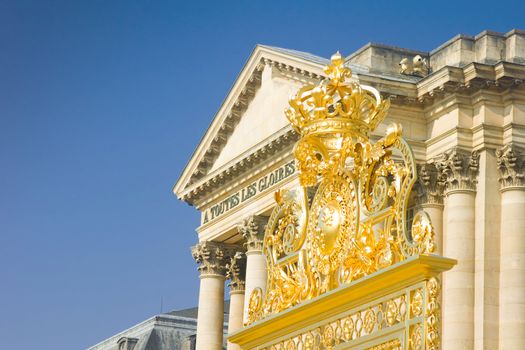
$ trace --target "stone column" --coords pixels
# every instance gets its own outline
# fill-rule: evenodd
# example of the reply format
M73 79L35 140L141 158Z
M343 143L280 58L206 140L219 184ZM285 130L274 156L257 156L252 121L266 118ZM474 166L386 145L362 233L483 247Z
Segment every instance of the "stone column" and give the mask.
M230 280L229 286L230 290L230 303L228 327L228 333L230 334L241 329L243 326L244 308L245 288L246 262L246 256L244 252L236 252L232 258L228 267L227 276ZM228 342L227 347L228 350L239 350L241 349L239 345Z
M267 280L267 272L266 259L262 251L265 226L267 222L267 217L259 216L250 216L241 223L238 228L245 240L247 261L246 266L246 270L244 312L243 322L247 322L247 310L251 293L253 289L259 287L265 292Z
M443 196L444 186L443 182L438 181L439 175L435 164L423 164L419 170L419 195L417 199L417 208L425 211L430 217L435 234L436 254L443 254L443 211L444 207L443 202Z
M445 256L457 259L459 264L443 275L443 325L442 348L449 350L459 349L464 350L474 349L474 296L475 274L475 211L476 179L479 168L479 156L476 152L472 153L456 149L445 153L435 164L439 172L439 183L444 187L446 219L443 241L443 251Z
M523 152L509 144L496 152L497 160L500 173L501 195L501 236L500 252L501 256L500 265L500 323L499 334L500 344L499 349L525 349L525 169Z
M224 285L226 273L226 265L229 259L233 255L234 250L231 246L215 242L205 241L198 244L192 248L192 254L195 260L199 263L200 282L196 344L196 350L223 350L224 319Z

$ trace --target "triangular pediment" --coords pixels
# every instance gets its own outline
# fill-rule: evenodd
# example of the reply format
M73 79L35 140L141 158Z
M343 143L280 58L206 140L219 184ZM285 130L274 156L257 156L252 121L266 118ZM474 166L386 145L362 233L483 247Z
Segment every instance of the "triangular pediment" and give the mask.
M288 127L289 123L284 115L284 110L288 103L288 99L301 85L299 81L285 80L275 76L275 72L276 68L271 66L265 66L262 72L261 81L261 85L225 144L209 171L212 172L220 168L240 155L252 149L280 131L284 128Z
M321 79L324 66L328 60L309 54L290 50L261 46L256 46L234 85L187 165L173 190L178 197L193 205L194 195L202 189L204 185L247 156L279 137L289 137L292 131L284 115L284 110L288 103L289 97L303 85Z

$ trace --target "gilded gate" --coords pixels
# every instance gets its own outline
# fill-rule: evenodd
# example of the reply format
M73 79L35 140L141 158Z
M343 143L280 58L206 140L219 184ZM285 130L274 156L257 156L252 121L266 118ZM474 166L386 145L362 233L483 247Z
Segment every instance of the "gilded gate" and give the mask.
M418 211L408 223L407 208L410 193L417 177L415 160L411 148L402 137L402 128L398 123L389 126L384 137L373 143L369 136L385 118L389 105L374 88L351 81L351 73L340 54L335 53L325 71L328 77L317 85L308 85L297 91L285 113L291 124L301 136L294 150L301 187L278 191L275 196L276 205L267 225L263 249L267 260L268 281L266 290L256 289L251 294L248 309L248 322L242 330L230 335L229 340L245 349L291 350L329 349L439 349L440 332L439 274L453 267L455 260L434 255L434 233L428 214Z

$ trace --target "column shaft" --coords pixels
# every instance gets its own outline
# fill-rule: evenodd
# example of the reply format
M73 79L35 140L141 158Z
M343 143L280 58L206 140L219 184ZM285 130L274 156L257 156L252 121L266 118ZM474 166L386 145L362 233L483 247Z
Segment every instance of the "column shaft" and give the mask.
M255 250L253 251L249 251L246 253L247 257L246 278L246 290L244 306L244 321L247 322L249 299L252 291L256 288L260 288L264 291L266 290L267 278L267 274L266 259L260 250Z
M474 343L474 262L475 253L475 192L468 190L456 190L447 194L445 209L447 220L444 238L444 255L458 260L458 265L443 276L443 349L455 349L462 350L473 349Z
M199 303L196 344L196 350L223 350L224 301L224 277L216 275L202 275L200 280Z
M227 275L230 280L229 286L230 288L230 305L229 310L228 333L230 334L241 329L243 326L243 316L245 292L246 261L246 257L243 252L239 251L232 257L229 265ZM228 342L227 347L228 350L239 350L241 349L239 345Z
M245 295L244 291L238 291L230 293L230 307L229 312L228 333L230 334L241 329L243 326L243 319L244 301ZM239 350L241 349L239 345L228 342L227 347L228 350Z
M525 349L525 187L508 188L502 192L501 201L501 255L500 278L500 349Z
M264 294L266 289L267 279L267 272L266 259L262 252L265 228L268 218L261 216L254 215L245 219L238 227L239 231L243 236L245 240L246 252L246 268L245 291L244 313L243 320L247 323L249 302L252 291L256 288L261 288Z

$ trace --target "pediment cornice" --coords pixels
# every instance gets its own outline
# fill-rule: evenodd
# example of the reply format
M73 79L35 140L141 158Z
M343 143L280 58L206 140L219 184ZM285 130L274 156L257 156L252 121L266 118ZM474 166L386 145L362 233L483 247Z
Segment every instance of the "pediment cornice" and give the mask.
M211 170L217 158L254 97L261 84L262 72L265 66L271 66L281 78L295 80L304 84L314 82L324 78L324 61L320 58L313 60L293 54L291 50L279 50L263 46L256 46L233 87L222 105L173 190L177 197L192 205L200 201L204 195L208 195L216 189L234 180L252 167L289 146L298 138L291 128L270 137L217 169ZM521 85L525 79L525 65L508 62L500 62L493 64L486 64L473 62L461 67L446 66L418 80L411 79L403 80L398 77L371 73L359 66L354 67L350 64L355 73L354 77L362 83L376 88L394 104L422 108L428 107L453 94L471 95L481 90L501 91Z
M221 191L225 187L235 182L238 178L258 165L264 162L288 148L291 149L298 139L298 135L291 127L287 127L275 135L245 152L226 164L217 169L200 179L191 186L191 190L185 191L182 194L181 199L192 205L199 207L206 203L200 203L204 200L209 201L217 191Z
M262 71L266 65L274 67L281 73L283 77L290 78L305 83L316 81L322 78L324 63L311 61L306 58L297 57L263 46L256 46L233 87L215 117L178 181L173 190L179 198L193 204L193 198L212 175L222 175L215 171L210 175L210 170L225 144L260 87ZM231 165L235 169L243 168L235 165ZM284 143L289 138L285 136ZM272 143L267 146L272 149ZM221 182L220 177L215 182Z

